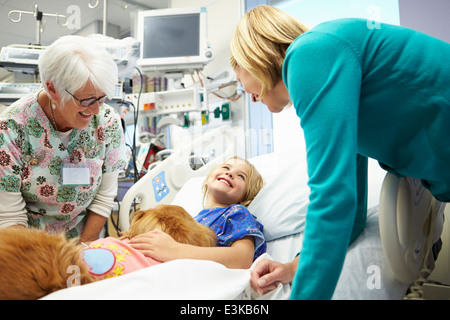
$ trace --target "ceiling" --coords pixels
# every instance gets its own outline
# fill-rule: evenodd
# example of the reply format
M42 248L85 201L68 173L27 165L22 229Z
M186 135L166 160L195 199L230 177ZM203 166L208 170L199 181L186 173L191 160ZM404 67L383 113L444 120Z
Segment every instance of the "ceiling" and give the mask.
M80 30L96 21L102 21L104 1L107 1L107 18L108 24L113 24L119 27L121 35L129 35L131 22L130 15L137 10L141 9L160 9L169 7L170 0L80 0L76 1L70 0L23 0L19 1L15 0L0 0L0 48L12 44L36 44L37 40L36 31L36 18L31 14L22 14L21 22L15 23L10 21L8 16L10 11L15 10L33 12L37 3L39 11L45 14L61 14L69 16L73 15L73 11L67 12L69 7L75 2L80 11ZM43 16L44 30L41 35L41 45L48 45L61 36L79 32L79 30L60 26L57 22L55 17L51 16ZM93 9L89 8L89 3L95 4L98 1L97 7ZM4 75L4 71L0 69L0 80ZM11 18L18 19L18 14L13 14ZM126 10L122 9L124 3L128 6Z

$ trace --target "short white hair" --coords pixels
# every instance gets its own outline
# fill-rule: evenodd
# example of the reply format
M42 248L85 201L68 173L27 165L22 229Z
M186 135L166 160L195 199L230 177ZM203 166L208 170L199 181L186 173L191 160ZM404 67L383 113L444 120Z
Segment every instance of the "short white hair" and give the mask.
M60 96L62 102L68 101L71 97L66 91L73 93L84 87L86 83L90 80L96 89L100 90L106 94L109 98L113 98L115 87L118 81L118 68L111 55L107 52L105 48L88 38L80 36L71 35L61 37L51 44L41 55L38 61L41 82L48 95L47 81L52 81Z

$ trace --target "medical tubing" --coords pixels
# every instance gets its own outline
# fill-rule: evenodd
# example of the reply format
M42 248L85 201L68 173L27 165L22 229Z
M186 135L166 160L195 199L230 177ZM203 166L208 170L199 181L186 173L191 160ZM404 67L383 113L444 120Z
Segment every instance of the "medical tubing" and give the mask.
M140 88L138 97L137 102L137 107L130 101L121 100L121 103L131 105L133 108L133 118L134 122L133 133L133 140L131 148L132 162L134 170L133 177L135 184L139 178L137 170L136 159L136 135L137 125L139 117L139 111L140 99L142 94L143 88L143 77L142 73L138 67L135 67L139 74L141 79L140 84ZM113 224L117 231L120 231L119 223L117 223L117 227L113 222ZM136 211L136 200L133 201L134 207L134 211ZM117 202L120 209L120 203L118 200Z
M110 216L110 220L112 225L116 231L117 234L120 235L121 235L121 230L119 224L119 214L117 214L117 222L114 221L114 219L113 215ZM115 201L118 206L118 212L120 212L120 200L119 202L116 196ZM107 230L109 229L107 228L106 228Z
M137 107L134 108L134 124L133 145L133 152L136 152L136 128L138 123L139 113L139 109L141 96L143 89L143 80L144 82L143 76L141 71L138 67L134 67L138 72L140 76L140 88L138 97L137 102ZM136 163L134 163L134 182L136 183L139 178L139 176L137 170Z
M123 104L129 105L133 107L133 119L134 123L133 130L133 141L132 146L130 146L132 157L132 162L134 170L133 179L134 177L134 182L136 183L139 178L137 172L136 167L137 169L136 162L136 136L137 124L139 116L139 108L134 105L131 101L123 100L120 102ZM143 83L143 76L139 68L135 67L136 71L137 70L140 75L141 81L139 93L137 101L137 105L139 106L140 102L140 100L143 88L142 81Z
M429 226L429 230L427 240L427 246L425 255L423 260L423 264L418 274L418 277L410 287L411 293L407 294L404 299L407 300L419 300L423 299L423 295L422 286L427 280L432 271L427 265L429 256L430 255L432 246L434 220L436 215L436 200L433 196L431 203L430 215Z

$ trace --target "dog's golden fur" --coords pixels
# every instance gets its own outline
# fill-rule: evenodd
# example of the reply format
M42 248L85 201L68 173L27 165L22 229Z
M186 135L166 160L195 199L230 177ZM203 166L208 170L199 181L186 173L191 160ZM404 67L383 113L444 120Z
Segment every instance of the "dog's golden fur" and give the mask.
M167 233L178 242L205 247L211 247L216 245L217 241L215 233L209 228L200 224L196 221L181 207L173 205L160 205L149 210L142 210L135 212L132 218L131 225L128 232L124 232L123 236L130 239L138 235L155 229L159 229Z
M86 284L96 281L80 258L80 254L85 247L76 244L76 240L67 241L63 234L49 234L43 231L21 228L10 228L0 230L0 299L37 299L56 291L67 287L67 281L73 273L67 270L71 266L79 266L79 273L80 284ZM151 209L138 211L134 214L129 231L123 234L123 238L130 238L157 228L169 234L178 242L201 246L215 246L217 241L215 233L207 227L198 223L181 207L170 205L160 205Z
M18 299L22 300L29 299L37 299L53 292L67 287L67 281L72 273L67 271L70 266L80 266L80 279L81 285L95 281L89 273L88 268L80 261L80 254L83 248L81 246L77 246L75 241L67 241L63 234L49 234L42 231L24 228L7 228L0 231L0 299Z

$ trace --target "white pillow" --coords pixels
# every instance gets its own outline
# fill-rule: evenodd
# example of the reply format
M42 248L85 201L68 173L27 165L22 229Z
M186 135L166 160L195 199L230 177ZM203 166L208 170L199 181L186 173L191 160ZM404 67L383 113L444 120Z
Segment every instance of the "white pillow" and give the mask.
M307 184L308 178L306 167L306 159L302 150L293 150L288 152L276 153L262 156L250 160L265 179L265 185L253 201L249 206L249 211L258 218L258 220L264 227L264 233L266 241L270 241L303 231L309 198L310 190Z
M183 207L191 216L195 217L203 208L203 198L202 187L205 176L202 176L189 179L178 192L171 203L173 205L177 205Z

